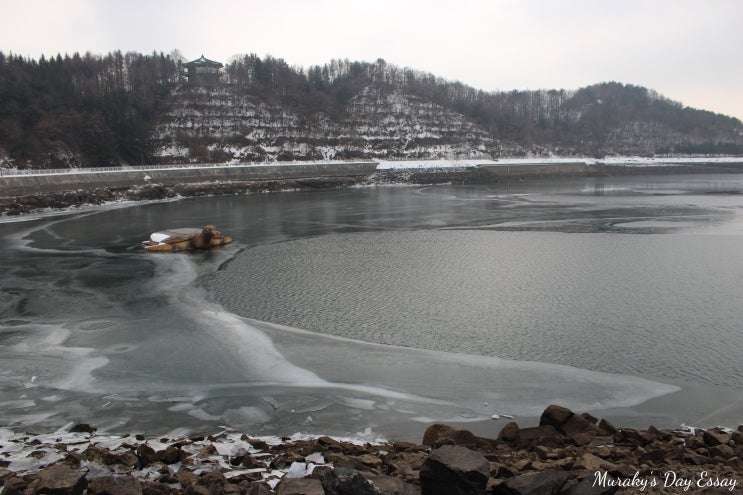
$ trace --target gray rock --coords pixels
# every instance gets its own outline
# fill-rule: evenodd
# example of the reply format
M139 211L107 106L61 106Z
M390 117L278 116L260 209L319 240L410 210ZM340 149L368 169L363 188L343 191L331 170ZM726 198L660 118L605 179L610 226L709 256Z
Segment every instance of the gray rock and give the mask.
M570 472L551 470L535 473L525 474L508 480L498 485L493 491L493 495L555 495L559 494L563 486L570 476Z
M107 476L93 479L89 481L87 494L92 495L143 495L143 490L139 482L130 476Z
M325 495L321 481L316 479L300 478L288 478L283 480L276 486L276 491L277 495Z
M325 495L378 495L379 493L372 483L362 476L361 473L353 469L338 467L332 470L325 470L320 473L320 480L325 491Z
M409 484L400 479L391 476L383 475L370 475L364 474L364 476L373 486L379 495L420 495L421 491L420 487L415 485Z
M582 481L565 492L565 495L612 495L618 491L619 487L616 486L612 487L603 487L599 484L595 483L596 477L590 476L583 479Z
M420 471L420 477L423 495L484 495L489 475L490 462L481 454L461 446L442 446L441 448L434 450L424 462Z

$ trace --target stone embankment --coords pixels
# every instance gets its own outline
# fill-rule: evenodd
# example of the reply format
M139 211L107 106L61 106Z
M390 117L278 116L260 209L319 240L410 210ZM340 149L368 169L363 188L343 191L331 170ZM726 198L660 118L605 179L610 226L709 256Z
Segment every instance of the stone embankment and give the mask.
M46 435L15 435L0 429L0 483L3 495L77 494L142 495L214 495L218 494L285 495L402 495L424 494L496 495L671 494L741 494L743 481L743 429L681 430L660 430L651 426L646 430L624 429L553 404L542 413L539 426L523 428L512 422L505 425L497 439L480 438L468 431L437 423L428 428L420 445L406 442L367 444L324 437L305 439L256 438L228 431L209 436L198 434L183 438L147 438L143 436L98 436L90 425L79 425L70 431Z
M182 197L227 195L266 191L337 188L358 185L412 184L417 185L456 184L483 184L571 176L606 177L630 175L724 173L743 173L743 158L725 160L664 162L660 161L638 165L634 162L596 162L592 160L557 159L543 162L523 160L427 161L425 167L410 167L410 162L390 162L381 168L377 162L350 162L302 164L221 166L217 164L157 170L143 168L80 173L76 171L54 175L0 176L0 215L14 215L47 209L58 209L123 201L161 200Z
M216 182L173 184L152 184L146 185L81 189L57 192L19 195L0 197L0 215L15 215L48 209L59 209L128 201L150 201L163 200L186 197L232 195L253 192L265 192L287 190L327 189L334 188L349 187L363 181L364 177L320 177L314 178L253 181Z

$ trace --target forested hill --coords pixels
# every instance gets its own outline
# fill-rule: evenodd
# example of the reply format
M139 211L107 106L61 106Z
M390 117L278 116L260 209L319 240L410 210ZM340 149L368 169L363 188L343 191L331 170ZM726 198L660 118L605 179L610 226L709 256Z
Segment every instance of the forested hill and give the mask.
M572 91L558 90L487 92L408 68L400 68L380 60L372 63L335 60L323 66L300 69L288 66L282 59L249 55L232 58L215 81L189 81L181 56L114 52L105 56L85 54L36 60L0 53L0 163L3 167L34 168L128 164L248 160L286 160L370 158L496 157L551 154L572 155L743 154L743 126L739 120L706 111L686 108L646 88L612 82L598 84Z

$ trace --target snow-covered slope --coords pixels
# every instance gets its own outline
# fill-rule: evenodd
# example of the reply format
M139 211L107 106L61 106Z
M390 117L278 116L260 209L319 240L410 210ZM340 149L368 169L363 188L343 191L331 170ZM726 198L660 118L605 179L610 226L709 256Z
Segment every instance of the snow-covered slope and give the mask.
M314 113L311 119L303 118L278 103L272 105L247 94L240 94L234 86L222 84L211 88L183 86L171 94L170 109L154 134L160 143L159 154L163 161L181 161L185 158L195 161L226 161L232 159L248 161L281 160L315 160L363 158L489 158L495 148L519 152L519 146L497 143L480 127L460 114L415 96L407 95L398 89L383 90L369 85L348 101L344 114L334 118L323 112Z

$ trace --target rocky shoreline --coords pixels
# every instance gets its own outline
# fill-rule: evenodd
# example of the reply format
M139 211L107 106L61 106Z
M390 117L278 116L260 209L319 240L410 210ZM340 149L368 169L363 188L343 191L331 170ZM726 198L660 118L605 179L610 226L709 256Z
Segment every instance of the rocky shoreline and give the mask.
M204 196L234 195L255 192L268 192L288 190L305 190L349 187L359 183L359 178L351 177L322 177L324 178L256 181L237 181L170 184L152 184L130 187L114 187L83 189L59 192L0 197L0 216L12 216L52 209L56 210L75 207L102 205L108 203L123 202L152 201Z
M423 185L452 184L485 184L512 181L532 180L547 177L591 176L602 177L665 174L742 173L743 169L737 164L723 164L696 166L680 164L671 166L632 166L594 165L586 171L579 172L557 168L549 173L535 169L533 173L527 173L528 168L517 172L511 170L505 175L475 166L450 166L418 168L395 168L379 169L370 176L332 176L298 179L244 180L232 180L172 183L166 182L132 186L95 187L57 192L12 195L5 191L6 196L0 196L0 216L12 216L52 209L57 210L76 207L102 205L108 203L164 200L190 197L232 195L259 192L344 188L359 185L389 185L400 184Z
M481 438L468 431L441 424L429 425L420 444L405 442L364 443L350 439L323 437L254 437L227 429L215 434L194 434L176 438L97 434L95 428L84 424L46 435L18 434L0 428L0 494L5 495L75 494L144 495L216 495L220 494L339 495L490 494L495 495L683 493L692 494L741 494L743 482L743 425L736 428L660 430L652 426L644 430L617 428L610 423L551 404L541 415L539 426L523 428L512 422L505 425L496 439Z

